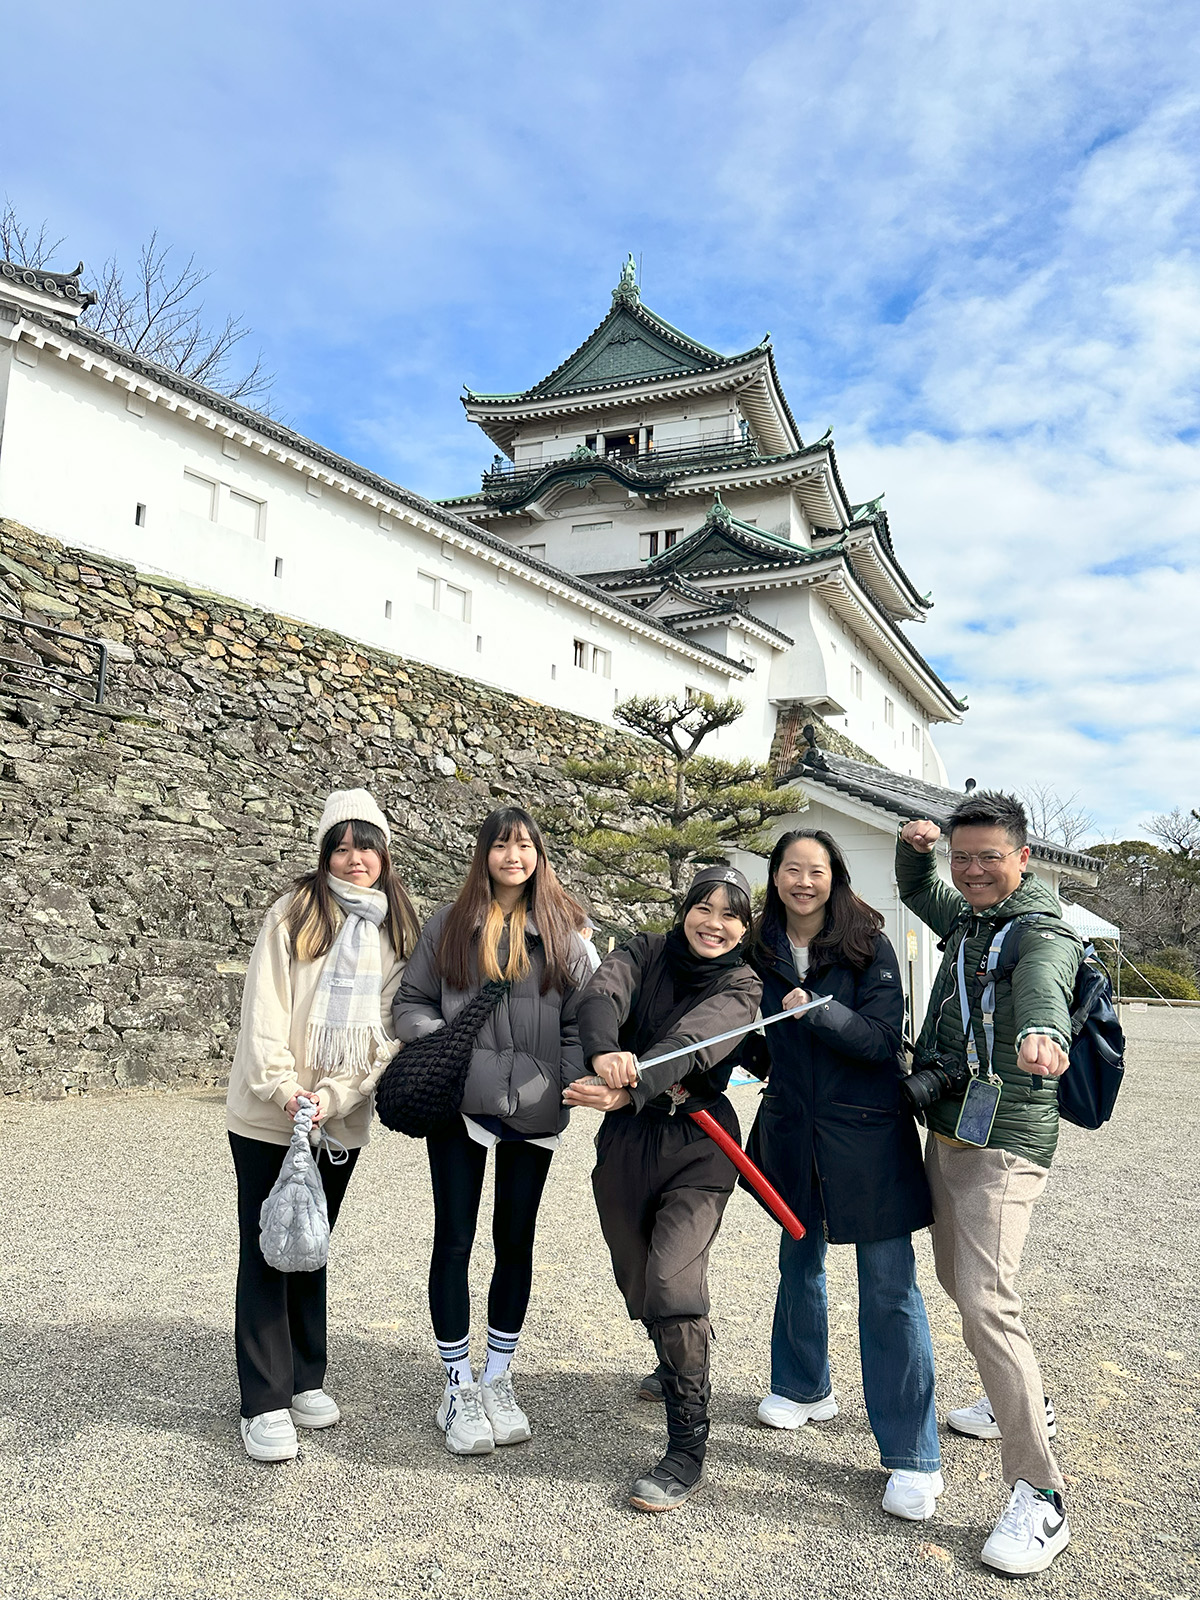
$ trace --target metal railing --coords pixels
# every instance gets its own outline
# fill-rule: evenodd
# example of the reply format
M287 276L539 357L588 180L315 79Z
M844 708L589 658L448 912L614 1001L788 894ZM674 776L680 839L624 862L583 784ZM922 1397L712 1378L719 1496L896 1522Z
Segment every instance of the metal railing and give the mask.
M690 466L712 465L717 466L748 464L760 458L758 447L750 442L715 439L711 442L650 449L639 453L610 452L602 456L596 453L548 458L533 462L507 462L483 472L482 481L484 490L508 491L531 482L548 470L576 466L586 470L589 466L606 462L616 466L630 476L651 480L667 477Z
M26 686L68 695L98 706L103 704L108 672L109 647L104 641L85 637L17 616L0 613L0 685ZM89 671L80 670L77 655L95 656L95 667Z

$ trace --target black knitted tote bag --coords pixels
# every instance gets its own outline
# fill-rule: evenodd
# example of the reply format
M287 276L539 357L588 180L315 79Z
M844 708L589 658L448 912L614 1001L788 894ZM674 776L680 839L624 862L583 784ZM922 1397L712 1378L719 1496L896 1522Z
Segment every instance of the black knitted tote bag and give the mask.
M417 1138L424 1138L459 1111L475 1040L482 1026L511 987L509 981L489 981L446 1025L403 1046L381 1075L376 1091L376 1111L386 1128Z

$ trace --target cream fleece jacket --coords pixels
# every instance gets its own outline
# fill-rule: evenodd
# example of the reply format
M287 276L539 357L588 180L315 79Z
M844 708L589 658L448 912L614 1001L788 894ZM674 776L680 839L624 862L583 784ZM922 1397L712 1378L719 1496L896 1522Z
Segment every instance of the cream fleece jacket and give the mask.
M381 1024L389 1043L367 1075L316 1077L306 1060L306 1036L309 1014L325 959L303 962L293 956L285 918L293 897L290 892L274 903L262 926L249 963L243 993L240 1030L227 1095L227 1129L247 1138L285 1146L290 1142L293 1124L284 1107L296 1093L315 1093L320 1099L321 1121L327 1132L351 1149L368 1144L375 1083L397 1048L391 1017L393 995L398 988L406 961L397 956L385 927L380 928L382 973Z

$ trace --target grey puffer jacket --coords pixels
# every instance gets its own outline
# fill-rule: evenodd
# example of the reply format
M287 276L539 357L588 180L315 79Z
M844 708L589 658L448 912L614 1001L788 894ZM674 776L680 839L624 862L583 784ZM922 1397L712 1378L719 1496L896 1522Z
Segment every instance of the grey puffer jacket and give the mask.
M577 1022L579 995L591 971L581 941L576 939L575 983L564 993L539 993L546 964L541 940L531 923L527 923L527 945L531 971L495 1008L477 1035L460 1110L470 1116L497 1118L520 1137L533 1138L551 1136L566 1128L569 1112L562 1102L562 1089L586 1073ZM436 954L449 906L444 906L426 923L393 1002L393 1026L399 1040L406 1042L424 1036L448 1022L483 987L480 981L464 992L447 986L438 971ZM502 966L507 959L507 929L497 952Z

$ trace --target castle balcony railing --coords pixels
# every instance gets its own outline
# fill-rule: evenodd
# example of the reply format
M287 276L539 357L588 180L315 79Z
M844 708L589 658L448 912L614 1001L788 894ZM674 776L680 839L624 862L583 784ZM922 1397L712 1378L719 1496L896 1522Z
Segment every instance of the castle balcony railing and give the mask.
M686 470L701 468L732 468L750 464L762 458L757 446L749 441L712 440L653 448L641 452L614 450L602 455L581 447L562 456L516 463L506 461L482 473L482 486L485 494L507 499L532 485L547 472L571 468L585 470L593 466L610 466L628 479L651 486L663 484Z
M17 616L0 613L0 686L12 686L68 695L98 706L103 704L108 674L110 647L105 641L82 636ZM87 671L80 668L80 656L88 663Z

